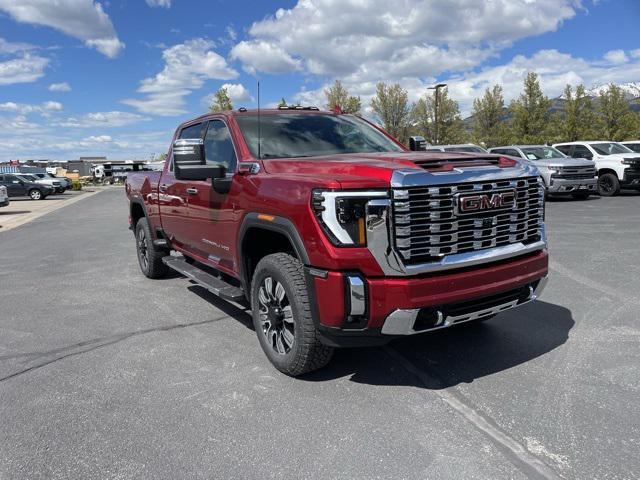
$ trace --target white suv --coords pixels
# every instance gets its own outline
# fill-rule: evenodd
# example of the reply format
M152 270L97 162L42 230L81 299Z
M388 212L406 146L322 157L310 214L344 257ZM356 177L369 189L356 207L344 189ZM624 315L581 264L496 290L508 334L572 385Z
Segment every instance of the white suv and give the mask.
M634 152L620 143L608 141L578 141L552 145L566 155L576 158L586 158L594 161L598 172L598 192L603 196L610 196L617 195L621 188L640 190L640 155Z

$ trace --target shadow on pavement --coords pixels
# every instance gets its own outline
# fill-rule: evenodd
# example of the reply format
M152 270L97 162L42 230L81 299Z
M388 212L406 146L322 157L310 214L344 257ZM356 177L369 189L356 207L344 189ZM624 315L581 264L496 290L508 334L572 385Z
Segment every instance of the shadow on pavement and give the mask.
M338 349L329 365L322 370L303 376L301 380L318 382L351 376L350 381L372 385L409 385L432 389L443 389L462 383L469 383L479 378L512 368L552 351L567 341L569 332L575 323L570 310L558 305L538 301L505 313L487 322L465 324L442 330L395 340L387 346L366 348ZM248 308L226 302L198 285L193 284L188 289L249 329L254 332L251 314ZM398 365L397 361L389 357L389 348L411 362L424 376L419 380ZM431 381L424 384L427 377Z
M539 301L501 315L487 322L461 325L452 328L393 341L388 347L345 350L337 351L332 362L324 369L303 377L308 381L320 381L347 376L354 382L375 385L390 385L405 384L432 389L443 389L462 383L469 383L476 379L515 367L547 353L565 343L570 330L575 324L569 309L549 303ZM420 380L398 370L397 361L389 358L386 349L392 349L406 359L423 374Z
M32 212L28 210L20 210L18 211L8 211L6 212L0 211L0 215L8 215L27 214Z

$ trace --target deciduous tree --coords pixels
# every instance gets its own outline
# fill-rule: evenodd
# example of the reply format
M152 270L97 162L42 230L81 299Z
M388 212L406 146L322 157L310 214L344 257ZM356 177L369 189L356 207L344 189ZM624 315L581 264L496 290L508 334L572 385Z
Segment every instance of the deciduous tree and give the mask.
M371 106L373 110L382 122L385 130L401 142L406 143L410 117L410 109L408 103L408 92L398 84L390 85L381 82L376 85L376 93L371 102Z
M342 84L341 80L335 80L334 84L330 88L323 90L327 100L326 109L332 110L339 106L343 113L359 114L361 110L361 100L359 96L350 96L346 88Z

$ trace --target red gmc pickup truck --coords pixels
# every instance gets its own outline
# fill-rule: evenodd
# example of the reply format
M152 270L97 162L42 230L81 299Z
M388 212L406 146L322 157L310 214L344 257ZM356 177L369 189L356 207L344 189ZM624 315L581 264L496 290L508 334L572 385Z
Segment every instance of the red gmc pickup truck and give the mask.
M125 186L130 204L130 225L135 234L139 264L146 277L157 278L174 269L226 300L249 304L260 345L275 367L290 376L300 375L327 365L335 347L377 345L398 337L446 328L459 323L486 320L501 312L536 299L546 283L548 263L544 221L544 191L538 172L531 163L497 155L411 151L367 120L354 116L301 107L261 111L241 110L207 114L178 126L162 172L130 173Z

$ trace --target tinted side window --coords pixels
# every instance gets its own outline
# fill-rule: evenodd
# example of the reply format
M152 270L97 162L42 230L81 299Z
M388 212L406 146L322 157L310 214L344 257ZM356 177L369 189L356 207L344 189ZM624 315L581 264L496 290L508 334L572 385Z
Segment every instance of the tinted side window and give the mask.
M521 156L517 150L513 149L507 149L505 152L505 154L516 157L521 157Z
M202 138L202 134L203 124L199 122L199 124L192 125L183 129L180 134L179 138L183 139L184 138Z
M585 146L581 145L575 145L572 153L572 157L575 158L587 158L589 159L593 157L593 155L589 149Z
M505 150L503 149L492 149L491 148L490 153L495 154L505 154Z
M563 153L563 154L568 155L569 155L571 149L571 145L560 145L556 147L555 148Z
M234 173L236 165L236 156L233 144L228 127L221 121L217 120L213 120L209 122L204 141L206 163L211 164L220 164L224 165L229 173Z
M634 151L635 152L640 153L640 144L626 144L625 146L630 149Z

